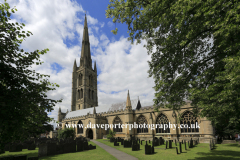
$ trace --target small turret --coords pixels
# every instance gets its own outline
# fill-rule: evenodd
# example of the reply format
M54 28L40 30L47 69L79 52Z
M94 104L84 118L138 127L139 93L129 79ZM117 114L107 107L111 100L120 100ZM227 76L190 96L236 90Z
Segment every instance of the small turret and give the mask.
M128 89L127 101L126 104L126 109L132 109L130 98L129 91Z
M139 110L141 109L141 104L138 96L138 101L136 109Z
M62 121L61 112L61 108L59 106L58 117L58 122L61 122Z
M96 60L94 63L94 71L97 73Z
M73 72L75 72L77 68L76 61L76 59L75 59L73 67Z

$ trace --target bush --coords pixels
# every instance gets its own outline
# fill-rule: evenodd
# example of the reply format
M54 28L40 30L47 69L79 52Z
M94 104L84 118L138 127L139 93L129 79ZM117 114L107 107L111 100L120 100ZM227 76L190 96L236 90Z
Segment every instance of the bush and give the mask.
M107 139L113 138L115 135L117 133L111 130L109 130L109 134L107 135Z
M58 130L58 139L64 139L72 137L73 139L75 136L75 130L72 128L66 128L64 129Z

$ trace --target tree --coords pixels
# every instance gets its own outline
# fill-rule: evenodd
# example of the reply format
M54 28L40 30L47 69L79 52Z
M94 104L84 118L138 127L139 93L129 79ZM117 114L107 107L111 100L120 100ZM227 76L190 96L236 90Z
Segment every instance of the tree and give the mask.
M240 55L228 57L223 60L226 64L223 72L218 72L215 79L215 83L211 85L207 88L203 88L199 87L197 83L194 82L192 85L195 86L191 92L192 94L193 104L203 109L200 115L205 116L212 122L216 130L216 134L220 136L220 137L234 135L239 132L240 124L240 100L240 94L239 96L240 90ZM193 97L198 97L197 100Z
M64 129L58 130L58 139L64 139L72 137L73 139L75 136L75 130L72 128L66 128Z
M110 129L109 132L108 136L107 134L107 139L115 138L114 137L116 133L117 132L115 132Z
M165 0L167 1L157 0L119 0L111 0L106 11L107 18L113 18L113 22L124 23L128 24L129 40L136 40L139 44L143 39L147 41L146 49L151 56L149 76L154 78L155 84L154 88L156 92L154 102L156 107L166 107L178 112L181 106L185 104L186 99L192 100L195 114L199 114L199 110L203 111L201 116L209 117L207 106L212 104L211 111L216 113L212 115L218 121L226 115L230 115L232 111L225 110L220 112L217 107L221 102L208 101L208 105L204 102L204 98L199 94L199 90L204 89L204 93L208 92L218 93L218 88L215 87L211 88L212 85L222 83L222 87L225 86L224 81L217 78L221 72L227 74L231 72L225 71L228 61L224 60L229 57L234 58L240 54L240 37L239 35L240 31L239 22L240 18L239 1L218 0L200 1L183 0L179 1ZM224 94L225 104L221 104L225 106L232 100L237 104L239 92L234 97L230 97ZM239 105L235 107L236 114L234 118L235 122L239 124L240 115L239 113ZM116 28L112 33L116 34L118 29ZM229 81L229 85L234 82ZM227 122L224 126L230 123L232 122ZM231 86L237 87L237 84ZM220 114L218 117L216 114Z
M43 77L50 77L50 76L37 73L29 68L34 64L39 65L43 63L39 59L40 55L44 55L49 49L45 49L41 51L37 50L29 53L20 48L20 45L26 37L28 37L33 34L29 31L25 32L23 29L24 23L9 23L11 12L13 13L18 10L15 8L10 9L9 4L5 2L0 5L0 71L0 110L1 108L0 117L0 149L3 148L6 143L12 142L18 140L23 140L31 136L35 136L39 134L53 129L46 123L52 120L47 116L46 109L48 112L52 111L56 103L61 102L61 100L54 100L47 98L46 92L54 89L60 85L50 83L49 80Z

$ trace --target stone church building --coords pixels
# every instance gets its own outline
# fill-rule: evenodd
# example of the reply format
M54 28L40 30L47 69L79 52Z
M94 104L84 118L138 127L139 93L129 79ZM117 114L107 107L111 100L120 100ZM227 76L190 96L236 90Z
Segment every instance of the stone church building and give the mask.
M110 105L98 106L97 83L97 72L96 61L94 64L94 69L92 69L92 63L87 22L86 15L85 16L81 54L80 61L80 66L76 66L76 59L74 62L72 76L72 88L71 111L66 113L62 113L59 107L58 120L62 128L64 128L68 125L83 125L83 128L75 127L76 136L82 136L95 139L100 139L104 137L108 134L109 130L105 130L105 128L99 127L88 127L89 124L123 124L128 127L122 127L117 126L110 129L116 131L116 137L121 137L127 139L133 136L145 140L149 140L153 138L153 136L158 137L162 137L165 139L173 139L177 138L180 140L182 139L199 138L200 142L208 143L211 138L213 138L214 134L213 128L210 121L205 118L193 117L192 108L189 101L186 105L181 107L180 115L182 119L180 123L177 122L177 117L179 113L175 113L171 110L162 107L158 112L154 111L153 105L142 105L139 99L135 100L131 100L129 90L126 94L126 101L124 102ZM189 125L198 123L200 128L169 128L164 130L160 125L169 124L185 124ZM159 126L153 130L149 128L133 128L129 130L129 124L135 124L159 124Z

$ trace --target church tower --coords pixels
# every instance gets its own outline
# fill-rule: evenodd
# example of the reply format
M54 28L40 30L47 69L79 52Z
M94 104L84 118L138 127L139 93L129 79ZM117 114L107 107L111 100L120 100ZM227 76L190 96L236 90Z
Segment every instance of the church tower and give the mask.
M76 62L76 60L74 61L72 77L72 94L71 107L71 111L74 111L88 108L96 106L98 106L97 85L97 72L96 61L94 64L94 69L92 69L92 62L90 50L90 46L88 30L86 14L85 17L83 34L82 45L80 61L80 65L81 66L77 67Z

